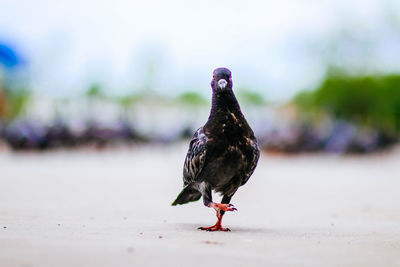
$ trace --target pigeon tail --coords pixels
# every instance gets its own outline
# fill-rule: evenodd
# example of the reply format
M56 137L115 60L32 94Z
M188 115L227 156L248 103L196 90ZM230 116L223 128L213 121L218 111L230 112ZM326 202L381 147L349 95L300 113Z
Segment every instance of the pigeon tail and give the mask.
M189 202L196 201L200 199L202 195L198 190L193 187L193 184L189 184L184 187L184 188L180 193L176 199L171 205L174 206L180 204L184 204Z

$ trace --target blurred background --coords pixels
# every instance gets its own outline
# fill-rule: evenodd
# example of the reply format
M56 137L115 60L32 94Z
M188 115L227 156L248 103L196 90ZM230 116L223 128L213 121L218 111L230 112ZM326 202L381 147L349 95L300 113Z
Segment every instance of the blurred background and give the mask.
M104 148L145 144L168 144L191 137L194 131L207 120L211 98L210 82L213 69L223 66L232 70L235 91L243 110L254 130L264 151L278 153L316 152L339 153L368 153L391 148L398 140L400 127L400 2L392 0L314 1L202 1L198 3L185 1L88 1L64 0L56 1L0 0L0 150L14 150L18 151L81 148Z

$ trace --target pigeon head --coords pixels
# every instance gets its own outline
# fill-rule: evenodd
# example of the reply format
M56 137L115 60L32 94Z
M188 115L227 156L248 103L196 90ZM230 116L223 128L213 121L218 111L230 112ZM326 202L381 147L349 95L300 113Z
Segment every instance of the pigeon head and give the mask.
M213 78L211 82L211 86L214 92L218 93L226 91L230 91L232 88L232 79L231 72L229 69L225 68L218 68L214 70L213 74Z

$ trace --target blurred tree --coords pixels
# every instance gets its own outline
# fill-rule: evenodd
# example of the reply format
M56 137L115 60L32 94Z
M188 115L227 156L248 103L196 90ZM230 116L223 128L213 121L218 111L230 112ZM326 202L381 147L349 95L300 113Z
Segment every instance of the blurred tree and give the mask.
M188 91L190 92L185 92L179 95L177 98L178 103L185 104L183 105L200 106L204 106L208 104L208 102L202 95L198 93L193 91Z
M1 76L0 77L0 120L3 119L4 119L5 115L5 96L3 90L3 86Z
M0 43L0 119L8 120L16 117L23 109L30 95L29 91L21 86L21 77L15 74L19 72L14 73L19 67L24 65L24 61L22 58L15 50L12 46L8 44Z
M245 104L257 106L261 106L266 104L266 100L264 98L260 93L248 90L243 88L240 88L236 91L238 91L238 96L239 102L243 102Z
M116 97L114 100L121 106L124 111L129 110L132 105L135 101L137 97L134 95L123 95L125 96Z
M400 133L400 75L396 74L390 75L351 76L340 73L330 73L315 91L304 91L296 95L294 102L301 111L307 112L312 114L327 113L336 118L342 118L356 123L360 125L372 127L391 135Z
M101 85L98 83L93 83L88 89L86 92L86 96L90 98L103 98L105 96L103 92L102 93Z
M17 89L11 90L7 88L4 89L3 97L2 116L1 118L5 120L11 120L15 118L21 114L24 110L28 101L29 100L31 95L30 91L22 88L21 89Z

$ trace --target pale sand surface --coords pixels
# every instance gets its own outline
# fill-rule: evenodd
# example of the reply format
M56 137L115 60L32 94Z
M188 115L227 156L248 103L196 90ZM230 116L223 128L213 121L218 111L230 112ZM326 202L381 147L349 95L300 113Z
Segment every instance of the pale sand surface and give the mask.
M17 154L5 151L0 152L0 266L42 267L51 266L292 266L400 266L400 149L385 155L376 155L364 157L345 157L321 155L282 156L262 155L258 168L248 183L237 192L232 201L239 210L224 217L223 225L231 228L231 232L219 232L213 233L197 230L197 226L208 226L215 223L216 218L213 210L204 207L201 201L178 207L169 206L182 187L181 173L187 143L174 146L105 151L58 151L39 154L33 153Z

